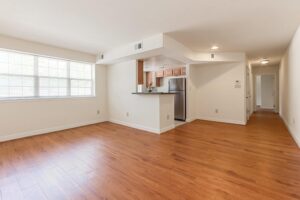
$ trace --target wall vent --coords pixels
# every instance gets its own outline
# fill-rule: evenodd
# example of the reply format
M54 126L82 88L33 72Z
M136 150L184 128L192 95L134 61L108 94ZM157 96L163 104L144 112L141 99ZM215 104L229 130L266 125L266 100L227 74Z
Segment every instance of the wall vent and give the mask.
M98 55L98 60L103 60L104 59L104 55L105 54L101 53L99 54Z
M138 43L134 45L134 49L137 50L142 49L143 48L142 43Z
M211 54L211 59L214 59L215 58L215 54Z

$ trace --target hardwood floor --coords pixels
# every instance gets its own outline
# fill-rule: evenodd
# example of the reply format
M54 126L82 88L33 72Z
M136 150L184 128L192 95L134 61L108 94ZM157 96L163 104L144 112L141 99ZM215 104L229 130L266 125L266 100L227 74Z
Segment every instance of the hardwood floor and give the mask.
M104 123L28 138L11 141L0 144L0 188L2 200L27 199L25 200L62 199L123 199L168 199L172 200L181 199L222 199L277 200L300 199L300 151L292 139L280 118L276 115L271 113L258 113L253 116L247 126L232 125L203 121L196 121L182 125L171 131L162 135L157 135L111 123Z

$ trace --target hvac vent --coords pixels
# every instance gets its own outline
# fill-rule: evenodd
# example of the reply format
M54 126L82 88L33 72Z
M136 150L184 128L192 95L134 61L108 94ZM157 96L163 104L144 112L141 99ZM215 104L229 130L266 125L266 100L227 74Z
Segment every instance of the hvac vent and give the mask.
M98 53L98 59L100 59L100 60L104 59L104 54L100 53L99 55Z
M142 49L142 43L138 43L134 45L134 49L137 50Z

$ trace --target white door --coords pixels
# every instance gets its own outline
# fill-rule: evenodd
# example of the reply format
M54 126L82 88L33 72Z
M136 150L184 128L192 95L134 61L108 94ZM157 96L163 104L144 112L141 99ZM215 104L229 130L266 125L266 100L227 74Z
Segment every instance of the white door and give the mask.
M261 78L261 108L266 109L274 109L275 107L275 89L274 85L275 85L274 75L262 75Z

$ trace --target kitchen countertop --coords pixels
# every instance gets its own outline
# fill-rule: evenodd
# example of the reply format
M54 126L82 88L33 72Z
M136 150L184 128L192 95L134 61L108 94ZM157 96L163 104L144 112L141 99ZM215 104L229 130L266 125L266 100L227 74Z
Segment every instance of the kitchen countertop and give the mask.
M144 95L162 95L175 94L175 92L134 92L131 94Z

